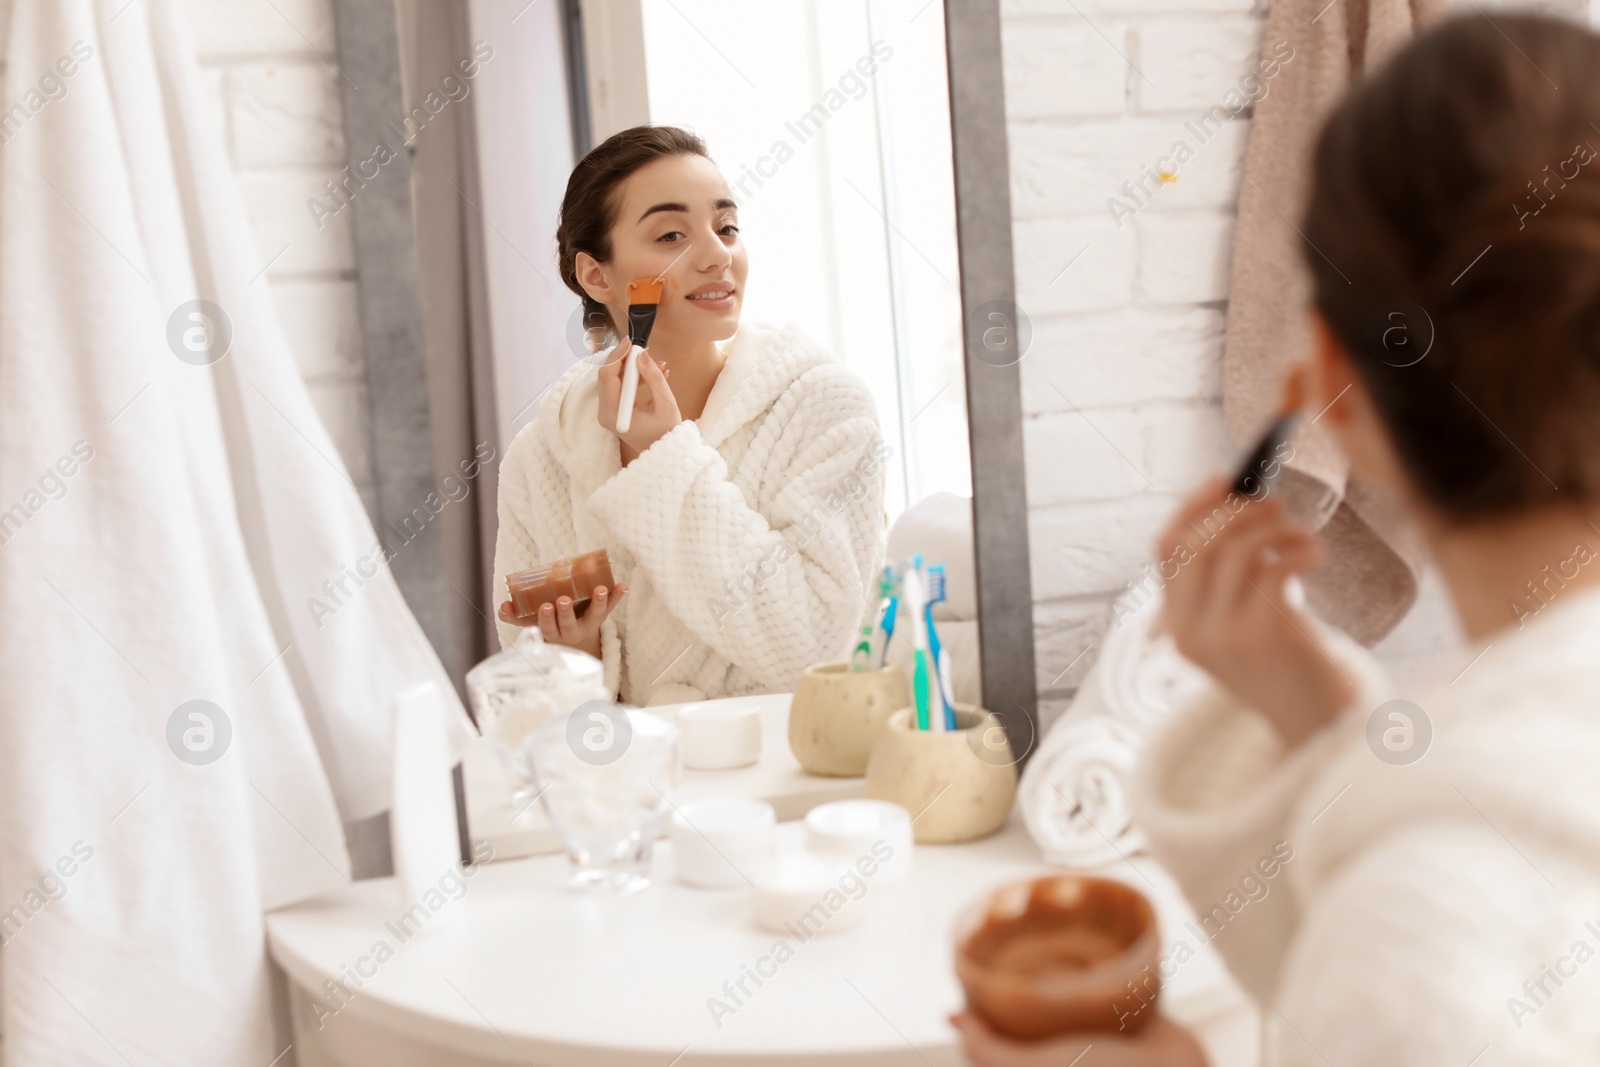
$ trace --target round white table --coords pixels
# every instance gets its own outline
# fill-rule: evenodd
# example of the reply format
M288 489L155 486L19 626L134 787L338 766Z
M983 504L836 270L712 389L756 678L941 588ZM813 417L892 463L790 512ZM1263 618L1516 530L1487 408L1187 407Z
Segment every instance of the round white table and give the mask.
M1005 830L987 839L956 846L916 846L911 877L893 885L866 880L867 915L860 927L812 935L774 934L754 925L748 887L719 890L692 889L674 880L671 842L657 843L651 887L630 897L592 896L566 887L570 867L564 855L545 855L483 864L461 883L447 876L417 928L399 922L407 907L393 879L363 881L337 894L268 915L269 951L286 976L299 1067L474 1067L491 1064L689 1067L696 1064L891 1065L941 1067L965 1062L946 1018L964 1002L951 966L951 927L960 908L991 887L1048 871L1015 812ZM1258 1016L1206 945L1163 988L1163 1011L1198 1031L1215 1067L1255 1067ZM1156 863L1143 858L1096 872L1125 879L1153 898L1170 942L1193 916L1169 877ZM800 847L804 824L792 821L779 825L779 847Z

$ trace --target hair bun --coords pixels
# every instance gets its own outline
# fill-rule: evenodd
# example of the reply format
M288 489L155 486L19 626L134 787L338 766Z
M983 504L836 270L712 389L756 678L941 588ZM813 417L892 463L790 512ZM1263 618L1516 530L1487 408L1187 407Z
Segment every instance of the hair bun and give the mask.
M1454 16L1421 34L1345 97L1326 121L1317 143L1303 231L1318 310L1349 353L1416 488L1439 510L1460 519L1517 511L1556 499L1600 497L1600 151L1600 133L1589 122L1600 113L1600 38L1571 22L1535 15L1504 15L1491 24L1477 17ZM1396 335L1386 317L1399 309L1413 335Z

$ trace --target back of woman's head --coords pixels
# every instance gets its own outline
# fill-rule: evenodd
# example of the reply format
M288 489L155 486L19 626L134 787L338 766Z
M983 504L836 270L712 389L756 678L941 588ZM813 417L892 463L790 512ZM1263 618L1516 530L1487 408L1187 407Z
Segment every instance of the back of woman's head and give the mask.
M1537 16L1455 17L1422 34L1342 101L1321 132L1303 229L1317 304L1370 393L1412 483L1429 505L1456 521L1514 513L1557 501L1600 499L1600 38L1572 24Z

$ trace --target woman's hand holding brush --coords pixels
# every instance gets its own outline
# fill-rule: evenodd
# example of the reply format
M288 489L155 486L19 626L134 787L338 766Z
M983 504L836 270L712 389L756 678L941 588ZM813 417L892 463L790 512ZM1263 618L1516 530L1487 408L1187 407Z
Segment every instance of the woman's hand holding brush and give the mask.
M1295 367L1285 381L1281 414L1243 470L1232 478L1214 478L1183 503L1157 543L1158 558L1178 564L1178 573L1165 585L1162 623L1181 654L1211 674L1236 698L1267 716L1287 743L1294 745L1332 719L1356 695L1352 682L1334 663L1309 616L1290 598L1287 581L1323 563L1323 547L1310 528L1288 519L1282 497L1272 491L1277 456L1307 392L1305 364Z
M631 411L631 423L625 432L618 429L625 365L634 346L626 337L616 347L607 363L599 369L599 421L602 426L616 435L637 453L642 453L657 440L678 425L683 419L664 372L643 347L637 350L638 386Z
M1319 566L1325 556L1312 530L1289 519L1279 495L1249 502L1217 532L1220 516L1228 516L1229 479L1217 476L1184 502L1158 541L1158 558L1175 562L1179 571L1165 586L1162 625L1173 638L1179 652L1213 676L1235 698L1265 715L1292 746L1332 719L1357 694L1351 682L1334 663L1308 614L1293 602L1285 586L1289 578Z

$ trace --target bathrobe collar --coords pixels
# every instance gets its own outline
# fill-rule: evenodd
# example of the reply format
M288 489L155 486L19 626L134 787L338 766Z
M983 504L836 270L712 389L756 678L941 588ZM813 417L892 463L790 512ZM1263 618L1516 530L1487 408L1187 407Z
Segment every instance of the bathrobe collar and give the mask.
M770 407L795 380L813 367L838 360L791 323L778 328L750 322L741 326L730 343L727 360L712 389L701 417L694 421L702 438L714 448ZM597 365L582 361L560 377L540 404L539 425L555 459L568 474L578 552L602 545L605 531L588 513L586 502L594 491L622 468L618 438L598 423Z

